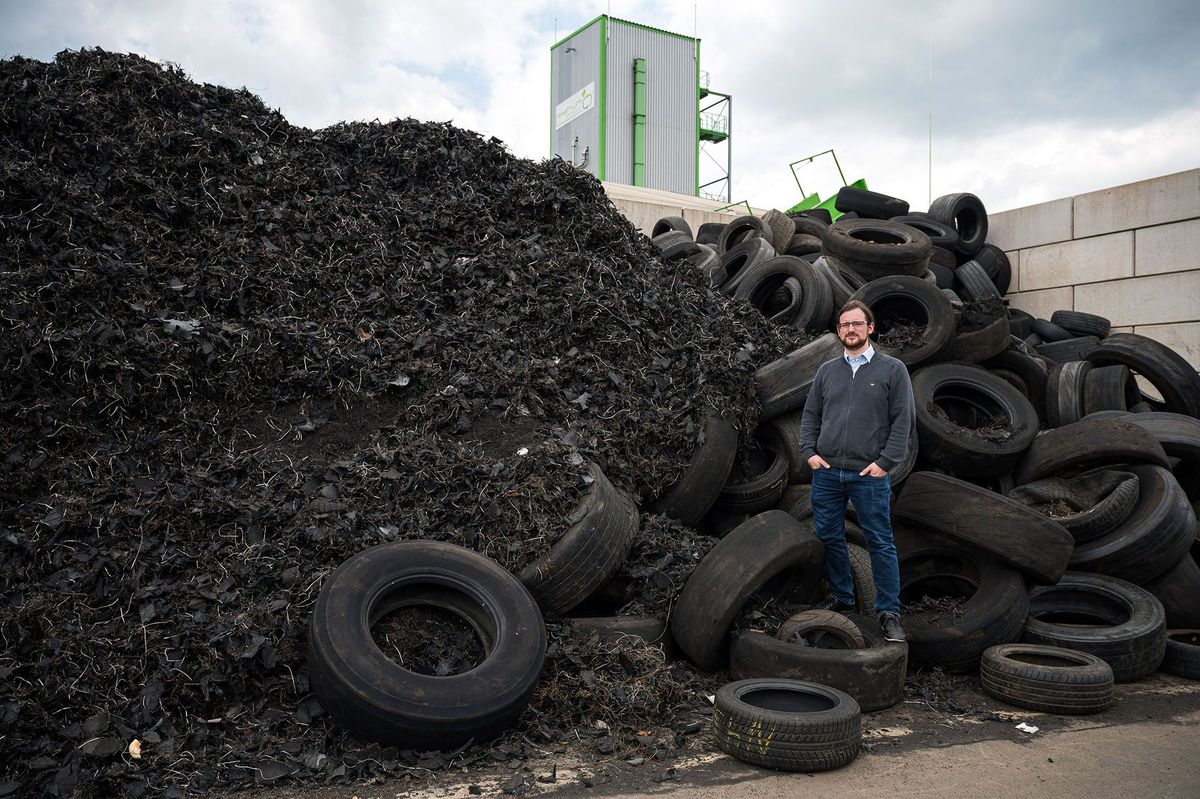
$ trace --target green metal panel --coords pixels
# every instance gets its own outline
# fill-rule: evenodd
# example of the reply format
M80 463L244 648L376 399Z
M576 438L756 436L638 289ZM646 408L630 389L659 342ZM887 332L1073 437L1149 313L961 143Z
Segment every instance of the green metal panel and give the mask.
M554 67L553 48L552 46L549 67L551 72L550 85L549 133L549 150L548 157L553 158L555 154L554 150L555 128L554 76Z
M700 196L700 177L699 173L700 153L700 46L700 40L697 38L695 42L696 108L696 127L697 131L695 147L695 196Z
M598 178L602 181L606 179L606 159L607 101L606 70L608 39L607 16L601 15L600 23L599 103L598 101L599 128Z
M821 202L819 193L814 193L804 198L804 199L787 210L785 213L790 214L816 207Z
M645 186L646 132L646 63L644 58L635 58L633 63L634 73L633 155L632 164L633 168L632 181L634 186Z

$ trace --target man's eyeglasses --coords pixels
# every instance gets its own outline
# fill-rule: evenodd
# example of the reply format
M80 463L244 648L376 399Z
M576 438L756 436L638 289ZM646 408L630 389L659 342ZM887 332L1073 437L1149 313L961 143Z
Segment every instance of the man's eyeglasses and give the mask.
M851 328L859 329L867 327L867 321L851 321L853 322L838 323L836 327L840 330L847 330Z

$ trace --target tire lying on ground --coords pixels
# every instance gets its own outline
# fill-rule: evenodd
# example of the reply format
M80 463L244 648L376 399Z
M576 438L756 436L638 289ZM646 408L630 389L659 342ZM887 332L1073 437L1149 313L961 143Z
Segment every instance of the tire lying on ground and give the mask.
M914 472L909 477L895 504L894 514L950 539L979 549L1042 582L1054 583L1062 576L1070 559L1074 542L1069 533L1060 525L1021 503L956 478L931 472Z
M545 609L561 615L576 606L614 576L624 563L638 531L638 511L632 499L611 484L598 466L589 462L588 469L592 482L586 494L567 518L569 527L547 553L522 570L518 576Z
M1170 465L1160 443L1145 429L1121 419L1095 418L1078 421L1043 433L1035 439L1018 465L1013 475L1017 484L1025 484L1071 469L1079 469L1125 463L1148 463L1168 468Z
M491 738L514 724L525 707L541 671L546 649L546 636L542 616L531 594L515 577L494 562L467 549L439 542L409 541L376 545L346 560L324 580L309 626L308 661L313 691L331 716L356 737L404 749L444 749ZM472 627L482 643L485 659L470 671L447 676L427 675L408 670L387 656L373 640L371 626L389 614L404 607L433 607L456 614Z
M1184 492L1169 470L1158 466L1141 464L1122 468L1138 478L1139 493L1136 504L1128 517L1103 536L1076 545L1070 559L1070 569L1077 571L1096 572L1124 579L1139 585L1160 576L1176 565L1187 553L1196 536L1196 518Z
M1039 425L1036 412L1029 400L1007 382L981 368L950 363L929 365L916 371L911 379L916 411L916 423L922 458L944 469L969 477L997 477L1010 472L1038 433Z
M986 241L988 229L988 217L982 202L975 195L968 193L957 193L941 196L933 200L928 210L928 217L952 227L959 233L959 240L955 248L957 253L967 256L973 255L981 249Z
M1200 629L1172 629L1168 631L1164 660L1159 668L1164 672L1193 680L1200 680Z
M835 257L867 280L896 275L921 276L927 271L932 245L927 236L914 228L885 220L855 219L840 220L829 227L824 238L824 253Z
M886 642L873 619L863 617L859 624L867 646L857 649L827 649L790 643L759 632L745 632L732 642L730 653L730 676L736 680L766 677L773 677L809 681L829 686L845 692L856 700L865 713L894 706L902 699L907 668L908 648L904 642Z
M1023 635L1024 642L1062 647L1092 654L1106 661L1112 669L1115 681L1126 682L1139 679L1154 671L1163 660L1166 643L1166 626L1163 608L1156 598L1146 590L1120 579L1101 575L1069 572L1055 585L1035 588L1031 593L1028 618Z
M1129 517L1137 505L1139 494L1139 477L1129 472L1101 468L1087 472L1072 478L1046 478L1012 489L1007 496L1050 517L1068 531L1077 543L1089 541L1109 533Z
M1151 383L1164 399L1159 409L1200 418L1200 376L1183 357L1155 340L1135 334L1117 333L1104 338L1097 346L1086 355L1086 359L1096 365L1122 364Z
M1112 669L1105 661L1096 656L1063 648L1031 644L1015 643L995 646L984 652L980 666L980 676L983 689L993 697L1012 705L1042 712L1069 715L1079 715L1099 713L1108 708L1113 702L1114 682Z
M808 344L758 369L755 374L760 405L760 419L767 420L803 406L818 368L826 361L836 356L843 348L839 339L833 333L826 333Z
M861 711L854 699L842 691L820 684L774 678L742 680L725 685L716 694L713 712L713 729L717 745L726 753L745 762L778 770L811 772L831 770L847 765L857 757L861 747Z
M994 645L1019 640L1030 596L1020 572L966 546L926 535L909 537L898 529L897 545L899 550L902 604L905 608L902 622L908 637L910 662L919 666L939 666L949 671L964 672L974 670L984 650ZM962 600L961 613L912 613L909 609L925 598Z
M656 500L650 504L650 510L678 520L692 527L698 525L717 500L733 466L737 451L738 434L734 426L710 410L703 433L697 436L698 441L687 468L681 477Z
M911 368L942 357L951 345L956 330L950 302L941 291L921 278L901 275L873 280L857 291L850 299L862 301L870 308L875 319L874 346L880 351L899 359ZM920 328L921 340L915 345L893 346L888 340L905 328Z
M791 569L802 569L815 586L823 568L824 546L814 533L811 519L801 523L782 510L770 510L753 517L724 537L704 558L690 576L679 594L671 621L672 635L685 655L704 671L717 671L724 667L727 654L727 636L733 619L749 597L774 576Z

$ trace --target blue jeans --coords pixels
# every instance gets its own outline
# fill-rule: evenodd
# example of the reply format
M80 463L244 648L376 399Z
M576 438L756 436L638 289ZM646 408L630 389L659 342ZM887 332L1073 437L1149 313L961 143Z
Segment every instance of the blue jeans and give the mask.
M848 500L852 501L869 550L876 593L875 613L899 613L899 570L891 523L891 493L890 476L878 477L860 476L857 471L834 468L819 468L813 471L811 499L816 534L825 545L825 570L831 595L841 602L852 604L855 598L845 534L844 518Z

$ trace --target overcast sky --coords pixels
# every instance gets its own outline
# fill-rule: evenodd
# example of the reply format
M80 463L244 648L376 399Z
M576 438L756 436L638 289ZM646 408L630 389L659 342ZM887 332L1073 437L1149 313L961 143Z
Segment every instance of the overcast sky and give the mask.
M550 45L601 13L701 38L701 68L711 74L711 87L734 95L733 198L761 207L788 207L800 198L788 162L833 147L848 179L866 178L871 188L907 199L918 210L934 195L970 190L994 212L1200 166L1200 4L1197 0L941 2L657 2L475 1L413 2L373 0L210 0L190 2L159 0L0 0L0 53L49 60L61 49L97 46L179 64L197 81L251 89L295 124L317 128L342 120L415 118L456 124L503 139L516 155L542 159L548 153ZM838 188L828 160L801 171L804 188L826 196Z

